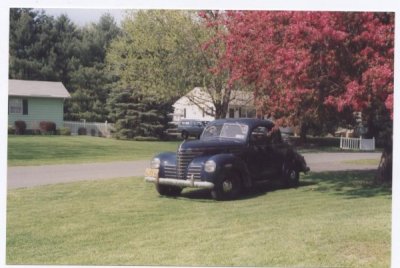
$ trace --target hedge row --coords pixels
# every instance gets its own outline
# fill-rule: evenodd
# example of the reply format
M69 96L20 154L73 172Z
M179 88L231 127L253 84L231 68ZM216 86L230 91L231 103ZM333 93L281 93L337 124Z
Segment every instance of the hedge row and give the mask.
M27 129L26 121L15 121L14 125L8 125L8 134L23 135L64 135L68 136L71 135L71 131L68 127L63 127L56 130L56 123L49 121L40 121L38 129ZM101 137L103 136L101 132L94 129L90 129L90 136L97 136ZM87 135L88 131L86 128L82 127L78 129L78 135Z
M62 128L56 129L56 125L54 122L46 121L41 121L39 124L39 129L29 129L28 131L26 123L27 122L20 120L16 121L15 121L14 125L9 125L8 128L8 134L23 135L42 135L40 134L49 135L71 135L71 132L69 128Z

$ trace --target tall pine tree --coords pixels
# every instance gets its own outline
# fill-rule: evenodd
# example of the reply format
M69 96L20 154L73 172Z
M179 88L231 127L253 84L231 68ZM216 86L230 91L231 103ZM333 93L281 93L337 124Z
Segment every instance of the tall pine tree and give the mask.
M131 139L141 137L147 137L164 138L164 132L169 121L168 114L172 112L172 103L160 102L157 97L151 96L140 91L130 88L119 90L114 90L111 94L109 101L110 113L110 117L115 123L115 137L119 139Z

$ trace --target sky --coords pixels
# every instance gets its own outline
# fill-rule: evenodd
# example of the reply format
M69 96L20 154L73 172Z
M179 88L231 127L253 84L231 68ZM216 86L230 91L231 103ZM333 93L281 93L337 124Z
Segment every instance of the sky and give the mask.
M50 15L56 18L63 14L67 15L72 22L79 26L84 26L91 23L95 22L95 23L99 21L99 19L103 14L108 13L113 16L117 24L119 25L125 14L125 10L121 9L99 9L85 8L87 9L79 8L44 8L45 15Z

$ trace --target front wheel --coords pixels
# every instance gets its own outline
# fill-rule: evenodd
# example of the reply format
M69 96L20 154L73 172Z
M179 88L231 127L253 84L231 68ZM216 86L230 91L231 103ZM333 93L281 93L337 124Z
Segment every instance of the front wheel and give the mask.
M182 188L174 186L165 185L157 184L156 187L157 192L161 195L168 196L177 196L182 192Z
M299 172L298 170L294 168L294 165L288 162L283 165L283 177L284 185L287 187L297 187L299 184Z
M211 192L212 197L216 200L229 200L237 198L241 192L241 178L239 173L235 171L231 170L229 171L225 171L220 175L216 181L214 188Z

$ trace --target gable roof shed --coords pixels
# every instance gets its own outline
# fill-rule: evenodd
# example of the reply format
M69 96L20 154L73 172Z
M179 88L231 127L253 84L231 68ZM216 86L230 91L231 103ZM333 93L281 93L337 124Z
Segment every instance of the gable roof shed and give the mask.
M55 98L63 98L63 99L71 97L67 90L61 82L38 81L22 80L17 80L9 79L9 90L8 95L11 96L32 97Z

